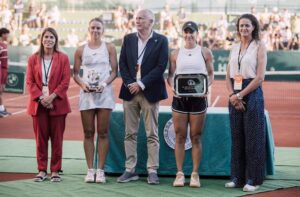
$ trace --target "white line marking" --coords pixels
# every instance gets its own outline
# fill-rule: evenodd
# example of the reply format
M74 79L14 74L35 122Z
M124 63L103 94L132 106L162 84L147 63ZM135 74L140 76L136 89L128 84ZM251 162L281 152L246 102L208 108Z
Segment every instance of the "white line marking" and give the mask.
M15 115L26 112L27 110L28 109L24 109L16 112L13 112L12 115Z
M68 97L70 101L71 100L75 98L78 98L79 96L79 94L74 96Z
M7 102L16 100L30 96L28 95L21 95L23 96L18 96L13 98L7 99L5 99L5 102Z
M12 115L15 115L23 113L27 111L27 109L25 109L15 112L13 112ZM68 97L70 101L71 100L79 97L79 95L75 95L75 96Z
M217 96L213 103L211 107L215 107L215 106L219 100L220 98L220 96Z
M28 95L23 95L11 98L7 99L5 99L5 102L15 101L16 100L28 97L30 95L26 94ZM80 86L76 85L78 84L69 86L69 90L71 88L78 87Z

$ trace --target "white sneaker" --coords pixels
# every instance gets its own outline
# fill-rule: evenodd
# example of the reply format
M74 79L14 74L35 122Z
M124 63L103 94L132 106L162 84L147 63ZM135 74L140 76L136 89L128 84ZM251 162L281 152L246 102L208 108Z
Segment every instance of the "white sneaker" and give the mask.
M199 176L197 172L192 172L190 179L190 187L200 187L201 186Z
M88 169L87 174L85 178L85 182L87 183L91 183L95 182L95 173L94 169Z
M97 169L96 174L96 183L106 183L106 179L105 175L104 170L100 169Z
M236 186L236 184L232 181L230 182L229 182L225 184L225 188L235 188Z
M243 191L246 192L252 192L256 191L259 187L258 185L256 186L254 186L247 184L243 187Z
M185 177L183 173L184 172L178 171L180 172L177 172L175 181L173 182L173 186L176 187L183 187L185 183Z

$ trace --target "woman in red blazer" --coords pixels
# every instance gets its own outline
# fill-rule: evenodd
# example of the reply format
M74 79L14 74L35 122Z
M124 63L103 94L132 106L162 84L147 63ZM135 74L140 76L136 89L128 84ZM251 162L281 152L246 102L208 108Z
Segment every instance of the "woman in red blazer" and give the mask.
M48 147L48 140L51 139L51 162L50 166L51 174L51 181L60 183L61 179L58 173L61 169L62 157L62 151L63 135L65 128L65 122L67 114L71 112L71 110L67 95L67 90L69 86L70 78L70 66L68 57L63 53L58 51L58 36L56 32L53 28L46 28L42 33L39 51L30 56L28 62L26 84L30 96L27 110L29 115L31 115L33 120L33 125L36 141L38 170L39 172L34 181L39 182L44 181L47 177Z

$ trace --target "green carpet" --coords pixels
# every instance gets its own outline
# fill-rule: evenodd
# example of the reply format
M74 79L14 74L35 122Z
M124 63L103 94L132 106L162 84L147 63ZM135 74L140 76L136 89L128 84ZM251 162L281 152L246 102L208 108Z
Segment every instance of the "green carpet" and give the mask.
M11 196L43 196L47 197L64 196L97 196L106 197L104 196L115 197L119 196L126 197L147 197L162 196L166 197L177 196L185 197L196 196L240 196L250 194L241 191L241 189L224 189L224 183L228 180L222 179L203 178L201 182L202 188L189 188L188 186L181 188L176 188L172 187L173 177L160 177L161 184L157 186L151 186L146 183L146 178L142 177L139 181L122 184L116 182L117 177L113 176L107 176L108 180L106 184L87 184L83 182L83 175L86 171L86 165L84 157L82 142L74 141L64 141L64 153L63 166L64 174L62 183L53 183L49 181L41 183L35 183L30 180L13 181L0 183L0 196L10 197ZM34 140L6 139L0 139L0 172L29 173L36 173L35 144ZM276 148L275 153L276 164L275 169L275 175L266 177L268 178L257 192L264 192L284 188L300 186L300 148Z

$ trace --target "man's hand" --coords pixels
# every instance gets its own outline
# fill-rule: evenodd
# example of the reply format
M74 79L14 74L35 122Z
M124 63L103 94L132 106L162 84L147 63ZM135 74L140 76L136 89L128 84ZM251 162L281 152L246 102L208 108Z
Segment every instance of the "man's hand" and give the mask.
M131 94L136 94L140 92L141 91L141 87L139 86L137 82L136 82L129 84L128 87Z

